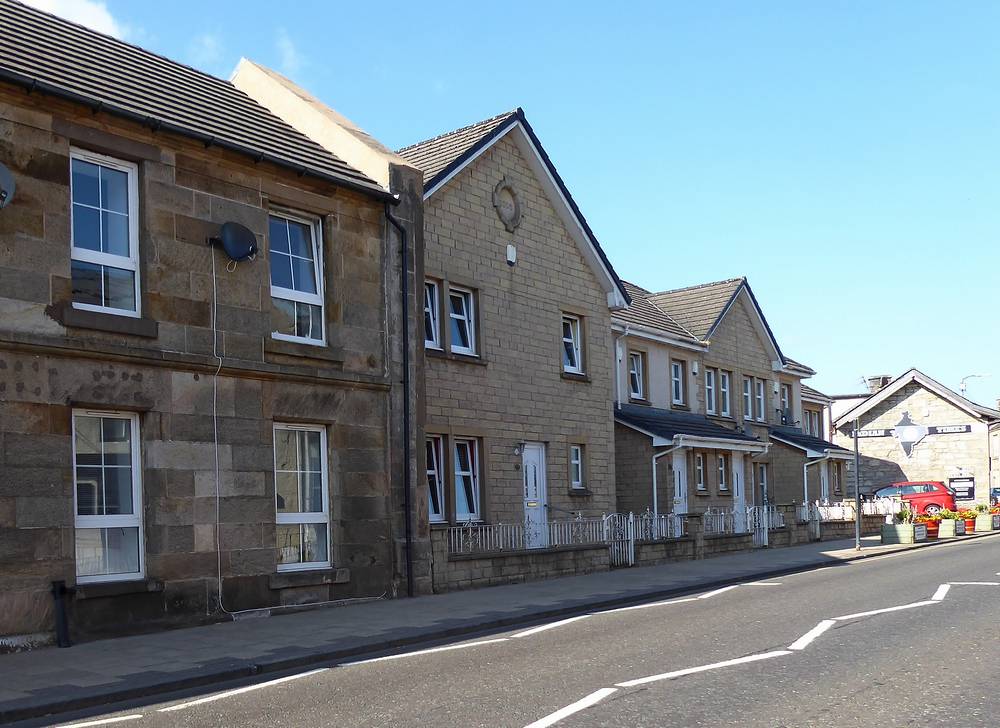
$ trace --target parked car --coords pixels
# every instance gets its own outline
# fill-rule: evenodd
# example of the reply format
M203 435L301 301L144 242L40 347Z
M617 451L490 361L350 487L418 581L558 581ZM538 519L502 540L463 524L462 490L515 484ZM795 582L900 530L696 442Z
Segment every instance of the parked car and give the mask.
M876 498L900 498L915 515L923 514L936 515L942 510L956 510L955 492L942 482L930 481L921 482L900 482L876 490L872 496Z

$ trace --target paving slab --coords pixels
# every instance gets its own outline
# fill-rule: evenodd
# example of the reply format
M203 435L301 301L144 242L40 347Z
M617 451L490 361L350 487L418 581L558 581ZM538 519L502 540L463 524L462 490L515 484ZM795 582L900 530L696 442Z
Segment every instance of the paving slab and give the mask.
M861 552L855 550L853 539L755 551L712 558L471 590L407 599L383 600L317 609L263 619L251 619L82 643L67 649L51 647L0 656L0 723L139 698L261 674L544 620L589 610L679 595L745 581L945 543L935 542L902 546L880 546L878 537L864 538ZM948 541L960 541L1000 534L980 534Z

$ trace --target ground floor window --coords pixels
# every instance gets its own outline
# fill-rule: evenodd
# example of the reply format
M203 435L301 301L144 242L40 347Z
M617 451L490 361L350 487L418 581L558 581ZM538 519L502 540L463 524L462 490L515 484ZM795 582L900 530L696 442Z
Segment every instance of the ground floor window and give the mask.
M696 490L702 492L706 491L705 470L704 456L700 453L695 454L695 474Z
M465 439L459 438L454 441L453 450L454 468L455 510L456 520L461 521L480 520L480 494L479 490L480 478L478 441L473 439Z
M73 439L76 572L79 583L125 580L142 578L144 564L139 447L139 418L135 413L73 411Z
M571 488L581 490L585 488L584 477L584 447L581 445L570 445L570 484Z
M428 490L429 518L431 522L440 522L445 520L444 486L443 467L443 438L439 436L428 436L426 440L426 467Z
M757 467L757 471L758 483L763 501L767 503L769 499L768 491L767 464L760 463Z
M720 453L717 457L718 469L718 489L721 493L729 490L728 467L728 456Z
M275 493L276 501L276 527L279 571L327 567L331 564L329 542L329 497L327 479L326 434L325 428L317 426L274 424Z

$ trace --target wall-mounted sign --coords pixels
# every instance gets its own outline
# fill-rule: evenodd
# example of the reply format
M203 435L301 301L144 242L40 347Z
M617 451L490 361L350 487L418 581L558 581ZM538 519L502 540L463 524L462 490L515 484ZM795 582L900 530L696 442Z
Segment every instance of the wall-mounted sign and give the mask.
M910 419L909 412L904 412L902 418L895 428L887 429L868 429L858 430L856 435L860 438L895 437L906 455L910 456L915 446L928 435L941 435L960 434L972 432L972 424L937 426L928 426L915 423Z
M965 500L971 500L975 499L975 479L972 477L960 477L956 478L949 478L949 485L955 492L956 499Z

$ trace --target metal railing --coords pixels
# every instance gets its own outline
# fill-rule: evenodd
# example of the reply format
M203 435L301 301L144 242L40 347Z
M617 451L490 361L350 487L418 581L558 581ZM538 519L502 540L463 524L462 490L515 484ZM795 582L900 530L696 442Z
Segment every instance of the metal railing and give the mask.
M685 520L681 517L673 514L654 514L650 509L644 513L635 517L636 523L636 539L644 541L655 541L667 539L678 538L684 535Z
M735 513L732 509L716 508L708 508L702 515L703 531L705 535L714 535L731 534L736 532L736 520Z

